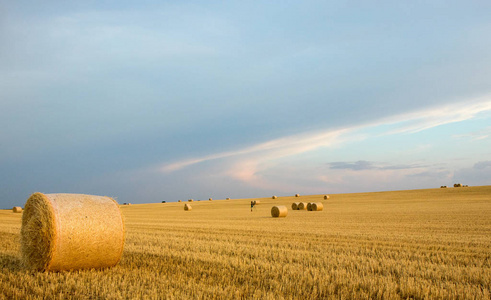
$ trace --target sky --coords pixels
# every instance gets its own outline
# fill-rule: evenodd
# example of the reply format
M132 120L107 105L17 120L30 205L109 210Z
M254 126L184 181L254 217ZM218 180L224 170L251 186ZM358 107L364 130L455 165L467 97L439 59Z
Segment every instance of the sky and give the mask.
M111 196L120 202L147 203L185 199L240 198L381 191L432 188L459 183L473 185L491 185L491 33L491 1L207 1L0 1L0 208L22 205L32 193L78 193Z

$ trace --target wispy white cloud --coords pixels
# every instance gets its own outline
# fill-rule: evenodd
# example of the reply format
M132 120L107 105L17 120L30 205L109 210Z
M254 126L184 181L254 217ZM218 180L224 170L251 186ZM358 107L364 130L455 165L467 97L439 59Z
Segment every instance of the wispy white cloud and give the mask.
M228 158L234 158L235 162L229 162L227 166L229 175L233 174L238 179L246 181L251 180L261 164L280 158L295 155L315 150L319 148L333 146L359 139L365 139L371 136L385 135L412 134L447 124L473 119L483 112L491 111L491 96L487 96L475 100L417 111L405 114L392 116L369 123L339 129L305 133L276 139L241 149L216 153L165 164L158 168L163 172L173 172L192 165L207 161ZM382 133L374 134L360 133L376 129L379 133L382 126Z

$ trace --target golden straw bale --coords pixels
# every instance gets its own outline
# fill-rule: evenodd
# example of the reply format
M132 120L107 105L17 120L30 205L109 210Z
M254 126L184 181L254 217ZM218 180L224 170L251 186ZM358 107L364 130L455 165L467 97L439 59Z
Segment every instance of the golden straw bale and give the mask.
M209 197L209 201L212 201L214 199L210 198Z
M320 202L316 202L318 203L311 203L311 211L322 211L323 209L323 204Z
M192 210L192 209L191 205L186 203L184 206L184 210L187 211Z
M275 196L272 196L272 199L277 199L277 196L273 195Z
M254 205L259 205L261 203L260 200L255 200L254 203Z
M299 202L293 202L291 208L292 206L292 210L298 210L298 208Z
M178 200L179 203L183 201L179 200Z
M230 200L231 199L227 197L226 200Z
M307 208L307 206L308 204L304 202L300 202L297 206L297 209L300 210L306 210Z
M16 206L14 207L12 208L14 209L12 209L14 213L21 213L23 211L22 207Z
M271 213L272 217L286 217L288 212L287 207L285 206L273 206L271 210Z
M295 194L295 197L300 197L300 195L299 194Z
M191 199L188 199L188 202L193 202L195 200Z
M330 196L328 195L324 195L324 200L326 200L330 198Z
M312 211L312 203L308 203L307 205L307 209L308 211Z
M109 197L77 194L50 194L34 193L26 202L22 222L20 244L23 263L29 268L46 271L55 271L113 267L121 260L125 238L123 217L116 201Z

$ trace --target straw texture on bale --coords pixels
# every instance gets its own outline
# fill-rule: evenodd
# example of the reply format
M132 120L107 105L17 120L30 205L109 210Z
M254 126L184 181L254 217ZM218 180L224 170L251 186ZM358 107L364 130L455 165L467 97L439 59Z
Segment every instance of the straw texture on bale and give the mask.
M254 203L254 205L259 205L261 202L259 200L255 200Z
M191 205L190 205L186 203L184 206L184 210L187 211L192 210L192 209Z
M306 210L307 208L307 203L303 202L301 202L297 205L297 209L300 210Z
M272 199L277 199L277 196L273 195L275 196L272 196Z
M295 197L300 197L300 195L299 194L295 194Z
M271 210L271 213L272 217L286 217L288 212L287 207L285 206L273 206Z
M308 203L307 205L307 209L308 211L312 211L312 203Z
M316 203L311 203L311 211L322 211L323 209L323 204L320 202Z
M326 200L330 198L330 196L329 195L325 195L324 198Z
M116 201L108 197L77 194L50 194L34 193L27 201L22 219L21 236L21 252L23 263L29 268L44 271L57 271L83 269L112 267L120 261L122 255L124 243L124 221L118 205Z
M23 211L22 207L16 206L14 207L12 208L14 209L12 209L14 213L21 213Z
M298 210L298 208L299 202L293 202L291 208L292 206L292 210Z

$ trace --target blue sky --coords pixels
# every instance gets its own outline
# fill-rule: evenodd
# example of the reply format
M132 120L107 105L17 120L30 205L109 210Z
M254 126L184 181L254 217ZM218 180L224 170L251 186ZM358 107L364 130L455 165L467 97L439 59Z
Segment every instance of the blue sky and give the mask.
M10 1L0 1L0 208L23 204L32 192L97 194L116 197L120 202L144 203L188 199L263 197L279 195L357 192L440 187L458 182L471 185L491 185L491 4L487 1L413 1L406 3L379 0L376 4L359 1L336 2L332 1L198 1L86 1L82 3Z

